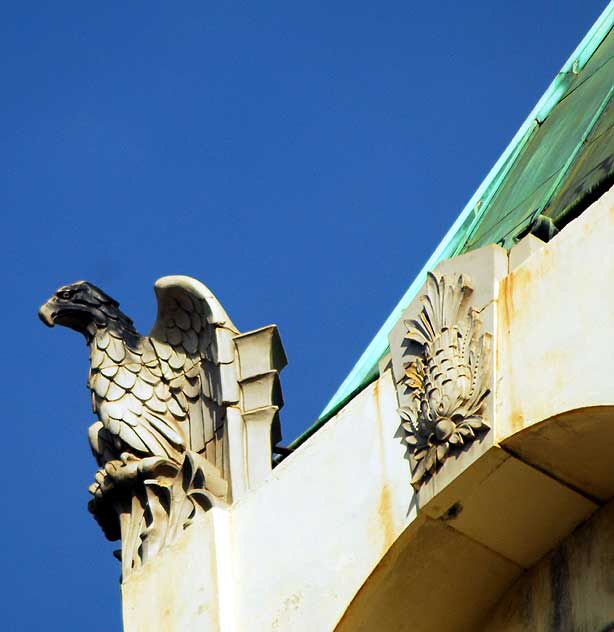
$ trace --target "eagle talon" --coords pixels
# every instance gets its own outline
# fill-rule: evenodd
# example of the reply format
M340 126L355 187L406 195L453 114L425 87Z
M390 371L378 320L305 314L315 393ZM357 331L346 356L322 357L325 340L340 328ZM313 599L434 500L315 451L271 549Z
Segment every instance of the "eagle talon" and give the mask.
M113 460L112 461L108 461L104 466L104 471L105 471L107 475L111 476L123 465L124 465L121 461Z
M95 482L87 489L96 497L100 497L116 486L124 481L134 479L137 473L137 468L136 463L139 459L128 453L123 453L120 459L114 459L107 462L95 473Z
M120 458L121 462L125 465L139 461L140 459L134 455L128 452L122 452L120 456Z
M88 491L96 498L100 498L114 486L115 482L113 478L110 474L117 467L112 461L107 463L104 467L98 470L95 475L95 482L88 487Z

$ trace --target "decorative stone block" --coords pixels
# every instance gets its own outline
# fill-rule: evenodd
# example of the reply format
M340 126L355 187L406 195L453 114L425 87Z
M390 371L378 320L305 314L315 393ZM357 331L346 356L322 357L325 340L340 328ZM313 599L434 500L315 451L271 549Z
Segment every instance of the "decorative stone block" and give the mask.
M241 382L242 406L245 412L272 405L276 406L280 409L283 405L283 400L278 371L268 371L266 373L246 379Z
M281 341L278 330L275 324L238 335L234 339L239 359L239 377L240 381L274 370L281 371L287 364L287 359Z
M274 433L273 426L279 425L278 416L278 408L274 405L242 413L246 430L247 458L247 470L249 486L253 487L265 478L271 471L272 455L272 443L271 438Z
M412 472L412 485L419 488L433 477L451 455L458 455L489 429L493 413L487 402L493 388L493 310L488 306L497 296L499 280L507 274L507 252L496 246L490 246L444 262L431 273L417 299L408 307L390 335L391 356L399 403L399 409Z
M546 243L531 233L523 238L514 246L509 250L509 271L511 272L516 268L535 252L541 250Z

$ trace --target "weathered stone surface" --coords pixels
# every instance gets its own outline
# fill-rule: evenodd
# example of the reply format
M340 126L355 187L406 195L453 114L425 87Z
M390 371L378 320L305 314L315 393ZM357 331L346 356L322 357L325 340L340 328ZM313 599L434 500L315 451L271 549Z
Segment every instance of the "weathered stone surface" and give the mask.
M278 367L270 347L261 346L267 359L237 374L238 400L225 408L222 424L225 429L224 470L232 503L215 502L208 511L196 513L191 526L123 581L125 632L200 630L234 632L338 630L356 632L404 631L431 632L579 630L606 632L614 620L612 601L611 507L595 519L590 516L614 495L614 476L611 464L614 447L614 383L607 367L613 340L614 294L611 290L614 271L609 246L614 240L614 195L611 191L548 243L508 271L507 254L496 246L471 255L472 272L465 269L462 257L445 262L434 271L435 278L470 276L473 288L468 307L478 311L482 327L477 336L491 334L494 350L484 418L491 429L458 454L450 454L439 471L416 491L409 484L410 472L398 410L397 389L402 379L384 364L381 376L360 393L311 438L270 472L266 460L250 461L251 445L266 446L276 415L275 405L251 408L271 397ZM107 360L122 353L110 337L101 339L94 360L105 380L96 385L105 398L112 382L126 391L133 379ZM408 329L401 322L397 338L390 336L394 372L409 360L394 349ZM149 376L140 398L148 399L150 389L164 403L167 393ZM409 321L420 317L419 301L404 316ZM146 365L156 371L150 349L142 350ZM104 436L96 435L99 452L107 449ZM238 344L234 362L248 357ZM138 363L131 355L125 370ZM224 390L208 382L211 393Z
M125 632L204 630L225 632L286 630L296 632L333 629L363 582L399 534L417 515L411 504L412 488L405 484L409 473L401 444L394 436L400 420L396 414L396 395L389 372L365 390L297 452L285 459L265 481L245 492L240 501L226 507L215 506L189 528L174 545L133 574L123 584ZM202 611L195 612L194 603L202 603ZM229 408L229 414L238 414L236 408ZM189 627L190 617L194 617L194 628ZM217 607L216 619L210 614Z
M544 247L513 270L502 284L498 303L499 365L501 395L497 403L497 415L501 421L496 430L503 439L529 424L579 408L612 404L613 391L610 364L611 351L614 347L614 293L611 288L614 277L614 259L611 255L614 238L614 192L610 190Z
M533 254L541 249L546 243L534 235L529 234L524 237L514 246L509 250L509 271L511 272L521 264Z
M611 632L614 628L614 600L611 595L614 577L614 503L610 503L598 513L587 523L564 540L555 550L528 572L503 595L494 611L479 628L485 632L513 632L562 631Z

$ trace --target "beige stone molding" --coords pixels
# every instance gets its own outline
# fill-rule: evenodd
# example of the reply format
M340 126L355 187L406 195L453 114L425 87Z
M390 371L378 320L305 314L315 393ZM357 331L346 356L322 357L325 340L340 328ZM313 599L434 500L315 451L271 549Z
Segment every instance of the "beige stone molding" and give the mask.
M234 451L232 460L233 466L233 499L236 500L249 489L254 487L267 477L272 468L272 447L281 440L281 428L279 418L279 409L284 405L278 373L286 366L287 362L277 327L271 325L235 336L234 341L238 363L238 381L240 394L238 408L242 423L237 422L234 426L235 434L231 441Z

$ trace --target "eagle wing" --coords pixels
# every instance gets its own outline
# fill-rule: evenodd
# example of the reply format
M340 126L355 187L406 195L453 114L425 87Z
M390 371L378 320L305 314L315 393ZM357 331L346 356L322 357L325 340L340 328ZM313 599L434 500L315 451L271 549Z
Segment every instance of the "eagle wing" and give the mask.
M154 283L159 306L157 320L147 339L155 351L164 383L168 384L169 396L165 401L158 397L144 402L145 408L155 414L163 414L166 420L172 415L174 427L180 428L185 448L201 454L223 474L227 466L224 462L224 433L227 405L238 401L239 397L235 363L234 338L238 331L217 299L205 285L187 276L165 276Z
M224 457L224 433L227 404L238 401L238 395L233 338L238 332L223 308L207 287L194 279L184 276L167 276L158 280L154 287L158 301L157 320L148 337L139 338L138 344L130 345L112 330L96 341L92 354L92 371L90 375L90 386L93 392L95 409L108 432L117 437L138 453L165 457L180 462L183 453L188 449L201 454L224 475L227 468Z

